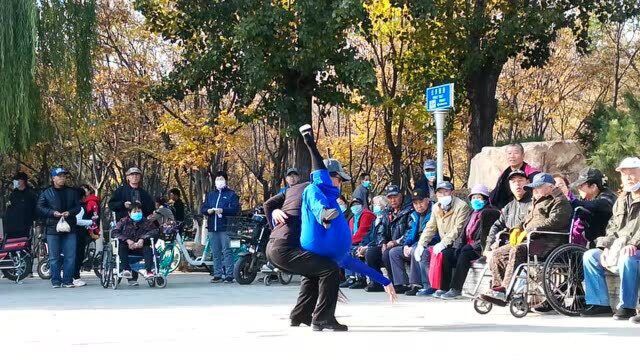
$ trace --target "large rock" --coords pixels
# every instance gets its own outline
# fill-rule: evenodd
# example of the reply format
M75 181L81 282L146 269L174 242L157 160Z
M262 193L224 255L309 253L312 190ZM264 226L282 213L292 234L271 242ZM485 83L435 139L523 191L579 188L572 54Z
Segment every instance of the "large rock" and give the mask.
M557 173L561 173L568 177L570 181L574 181L577 177L580 170L586 166L586 160L581 148L576 141L571 140L563 141L531 142L522 144L525 150L525 161L535 167L541 170L552 174ZM501 147L484 147L480 153L473 157L471 161L468 185L470 187L474 184L480 183L484 184L490 188L494 187L500 174L508 166L506 163L506 146Z

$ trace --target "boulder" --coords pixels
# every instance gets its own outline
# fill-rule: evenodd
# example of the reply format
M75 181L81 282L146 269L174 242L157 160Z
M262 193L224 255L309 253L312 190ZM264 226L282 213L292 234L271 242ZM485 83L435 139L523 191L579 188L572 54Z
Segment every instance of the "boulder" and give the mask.
M586 166L586 159L581 148L577 142L573 140L567 140L563 141L553 141L522 143L525 150L525 161L540 170L552 174L557 173L561 173L568 177L571 182L577 179L579 171ZM506 146L500 147L484 147L480 153L474 156L471 162L468 183L469 188L474 184L480 183L484 184L490 188L494 187L500 174L507 166L505 158Z

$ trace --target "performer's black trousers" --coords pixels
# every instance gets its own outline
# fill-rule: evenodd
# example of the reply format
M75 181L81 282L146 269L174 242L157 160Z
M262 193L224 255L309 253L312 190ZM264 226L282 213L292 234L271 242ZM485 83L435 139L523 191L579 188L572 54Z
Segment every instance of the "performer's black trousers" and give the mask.
M334 261L328 258L314 254L294 245L289 244L284 240L271 240L267 247L267 257L277 267L285 272L303 276L299 295L297 303L291 312L290 319L301 322L319 324L324 324L336 322L335 313L339 289L339 267Z

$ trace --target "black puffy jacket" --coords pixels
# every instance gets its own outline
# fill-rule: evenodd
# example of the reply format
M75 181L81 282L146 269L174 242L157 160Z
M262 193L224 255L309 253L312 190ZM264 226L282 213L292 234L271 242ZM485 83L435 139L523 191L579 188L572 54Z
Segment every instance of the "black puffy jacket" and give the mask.
M67 223L73 228L76 224L76 216L81 210L80 194L76 189L69 187L65 187L58 189L50 186L41 193L36 206L37 212L45 221L47 234L59 234L56 229L59 218L54 217L54 212L69 212L69 217L66 218Z

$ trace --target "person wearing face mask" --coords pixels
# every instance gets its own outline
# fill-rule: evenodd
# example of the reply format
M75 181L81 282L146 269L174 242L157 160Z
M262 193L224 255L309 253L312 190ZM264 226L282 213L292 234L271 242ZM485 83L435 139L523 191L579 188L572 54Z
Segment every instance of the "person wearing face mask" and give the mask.
M352 195L353 199L359 199L365 209L370 209L369 203L369 199L371 195L371 190L372 186L370 176L368 173L364 173L359 176L360 184L357 186Z
M300 132L311 156L312 170L310 183L292 187L284 195L271 198L264 205L269 223L276 224L272 232L271 240L267 246L267 255L270 261L279 268L289 273L303 275L298 302L290 314L291 326L297 327L304 323L311 326L314 331L330 330L335 331L348 331L348 327L339 323L335 317L335 312L339 291L339 271L340 267L364 274L386 286L391 300L395 300L395 294L389 280L350 255L352 235L346 219L337 204L342 182L350 180L337 159L323 159L317 148L310 125L306 125L300 128Z
M454 243L463 233L471 213L471 209L467 203L457 197L453 196L454 186L448 181L439 182L436 188L436 195L438 200L433 209L431 216L419 238L417 253L421 254L429 246L434 236L439 235L441 240L431 248L431 256L435 256L447 249L453 247ZM443 278L442 288L434 291L432 296L439 298L446 293L449 288L450 284Z
M339 207L340 211L344 214L345 218L349 219L353 216L352 215L351 211L347 203L347 201L344 195L340 195L337 200Z
M468 219L463 231L454 242L452 247L448 247L443 250L442 281L449 289L445 294L441 295L441 299L448 300L457 298L461 296L463 286L470 268L473 261L477 260L481 257L483 245L491 227L500 215L500 211L489 203L489 191L486 186L480 184L473 186L469 195L470 204L473 211Z
M540 172L539 170L533 167L524 161L524 147L519 143L515 143L506 146L506 159L509 166L504 170L498 179L494 188L490 194L490 202L500 210L514 198L510 190L508 177L509 178L510 173L516 170L524 171L529 180L532 180L534 176Z
M490 263L492 274L492 290L481 297L490 302L496 302L504 306L506 299L506 288L510 283L516 268L527 260L527 234L532 231L540 231L565 233L569 230L572 214L572 208L567 198L560 189L555 186L555 181L551 174L543 173L538 173L527 187L533 190L533 201L530 209L522 222L513 228L510 233L509 244L495 250ZM529 247L529 255L544 259L555 248L568 241L568 237L564 235L546 235L536 235ZM546 303L533 310L544 312L549 308Z
M402 291L405 295L414 296L424 287L429 287L425 266L414 258L417 257L426 265L428 263L426 259L422 259L418 256L414 256L419 237L432 215L431 209L432 205L427 192L422 189L417 189L412 192L412 199L413 211L410 215L410 230L400 242L398 246L392 248L389 253L389 258L392 269L392 279L397 292ZM428 245L433 245L440 240L436 234ZM410 264L410 269L409 276L407 276L406 267L407 262Z
M37 196L28 183L28 176L23 172L18 172L13 179L13 189L7 202L5 215L3 221L5 238L14 238L29 237L31 228L36 217L36 208Z
M639 271L640 255L637 251L640 247L640 157L628 157L623 160L616 170L620 173L623 191L617 199L613 207L613 214L609 222L605 235L596 239L596 248L588 250L583 256L583 264L585 280L585 299L588 306L580 315L586 317L601 316L612 316L617 320L623 320L630 319L631 323L640 324L640 316L636 315L636 308L638 304ZM617 309L614 314L611 308L605 270L619 274L620 291Z
M143 274L145 278L154 275L154 270L153 251L151 247L153 244L153 239L158 237L158 229L154 220L144 217L142 209L142 204L139 202L133 202L129 208L128 216L120 220L112 232L111 236L119 240L118 253L122 274L122 276L130 281L129 286L136 286L137 280L133 279L133 274L138 274L132 271L129 261L129 255L138 255L142 253L144 260L145 270Z
M437 165L437 161L430 159L426 159L423 165L423 172L419 179L416 183L415 189L421 189L427 192L432 202L437 202L436 193L437 171L436 173ZM443 176L443 181L450 181L450 177Z
M127 184L121 186L115 190L108 203L109 209L115 213L117 221L128 216L128 214L130 207L133 202L140 202L143 214L146 217L152 214L155 209L154 201L150 194L144 189L142 187L142 173L140 169L136 167L132 167L127 170L126 175Z
M218 283L223 281L227 283L233 283L233 261L232 252L230 246L230 239L227 233L227 224L228 218L239 214L240 210L239 196L227 186L228 177L226 172L222 171L218 171L215 176L215 190L210 191L206 196L204 201L201 206L200 213L208 217L207 223L208 229L208 240L212 249L213 261L213 266L211 270L211 283Z
M348 220L352 235L352 246L351 251L352 255L358 258L364 257L363 251L358 249L366 248L372 240L372 227L376 217L374 213L364 207L360 199L354 198L351 202L350 211L352 215ZM363 289L366 287L366 277L360 274L355 273L345 268L345 274L346 278L344 282L340 284L340 288Z

